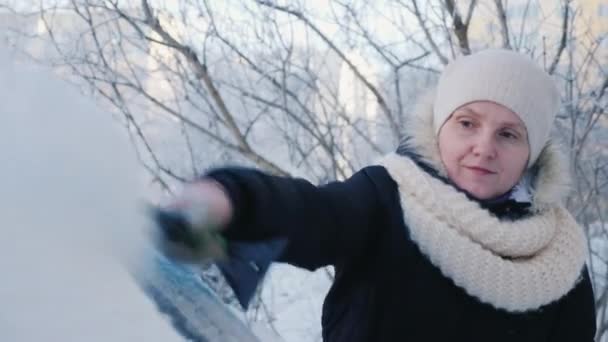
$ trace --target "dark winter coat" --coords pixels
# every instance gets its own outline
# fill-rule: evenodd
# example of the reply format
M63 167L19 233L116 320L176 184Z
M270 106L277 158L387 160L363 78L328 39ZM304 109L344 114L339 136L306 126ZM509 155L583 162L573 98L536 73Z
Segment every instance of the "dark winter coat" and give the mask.
M310 270L329 265L335 266L335 280L324 302L322 321L324 342L389 341L592 341L595 333L595 318L593 294L587 270L582 272L582 279L574 289L560 300L532 312L513 314L480 302L455 285L451 279L447 278L426 258L409 238L400 207L397 186L383 167L373 166L363 169L344 182L336 182L317 187L304 180L275 177L254 170L240 169L222 169L209 174L227 189L235 209L235 216L224 236L234 240L257 241L281 237L289 242L280 260ZM525 210L510 200L491 204L489 210L499 215L522 215Z

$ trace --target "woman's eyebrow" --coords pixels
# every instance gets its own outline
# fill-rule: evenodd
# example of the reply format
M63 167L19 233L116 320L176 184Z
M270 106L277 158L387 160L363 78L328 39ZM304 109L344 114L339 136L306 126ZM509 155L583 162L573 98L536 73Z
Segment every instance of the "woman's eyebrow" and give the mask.
M459 113L471 114L478 117L481 116L480 113L479 113L474 110L470 108L460 108L456 110L455 113Z
M483 115L471 108L465 107L464 108L460 108L455 111L454 114L460 113L465 114L469 114L474 116L478 118L483 116ZM526 130L525 126L524 124L520 122L508 121L502 121L498 124L512 128L517 128L521 129Z
M525 131L526 130L525 125L519 122L512 122L506 121L508 122L501 122L501 125L508 126L506 127L513 128L517 128L521 129Z

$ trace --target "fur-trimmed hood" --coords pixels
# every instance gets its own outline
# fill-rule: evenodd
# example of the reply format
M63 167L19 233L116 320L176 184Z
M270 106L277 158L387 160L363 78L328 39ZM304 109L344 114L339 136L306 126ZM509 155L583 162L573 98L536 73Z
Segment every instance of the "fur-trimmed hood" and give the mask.
M563 202L571 189L571 178L568 159L565 153L561 151L555 142L550 140L545 146L534 164L525 171L522 180L528 180L526 183L532 197L531 202L533 211L538 211ZM421 97L412 114L407 120L404 131L404 137L397 151L411 150L416 152L422 162L430 166L442 177L447 178L447 173L440 157L437 138L434 132L433 119L433 108L434 90Z

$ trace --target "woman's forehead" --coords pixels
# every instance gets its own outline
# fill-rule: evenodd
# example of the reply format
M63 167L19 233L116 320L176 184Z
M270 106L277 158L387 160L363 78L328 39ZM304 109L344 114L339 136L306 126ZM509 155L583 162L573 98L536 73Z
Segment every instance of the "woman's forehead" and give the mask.
M519 116L514 112L508 108L499 104L489 101L476 101L464 105L456 110L455 113L461 113L468 114L480 119L484 119L494 121L502 125L525 128L525 125Z

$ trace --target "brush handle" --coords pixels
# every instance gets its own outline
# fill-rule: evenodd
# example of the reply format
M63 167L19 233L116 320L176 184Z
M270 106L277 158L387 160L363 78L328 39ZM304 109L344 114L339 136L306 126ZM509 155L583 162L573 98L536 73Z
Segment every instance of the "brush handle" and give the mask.
M205 209L196 209L196 213L193 212L192 207L179 209L154 207L150 207L150 215L156 227L156 239L157 245L162 252L172 259L183 262L190 263L198 263L214 259L221 259L226 257L226 242L217 229L210 224L211 220L206 220Z

